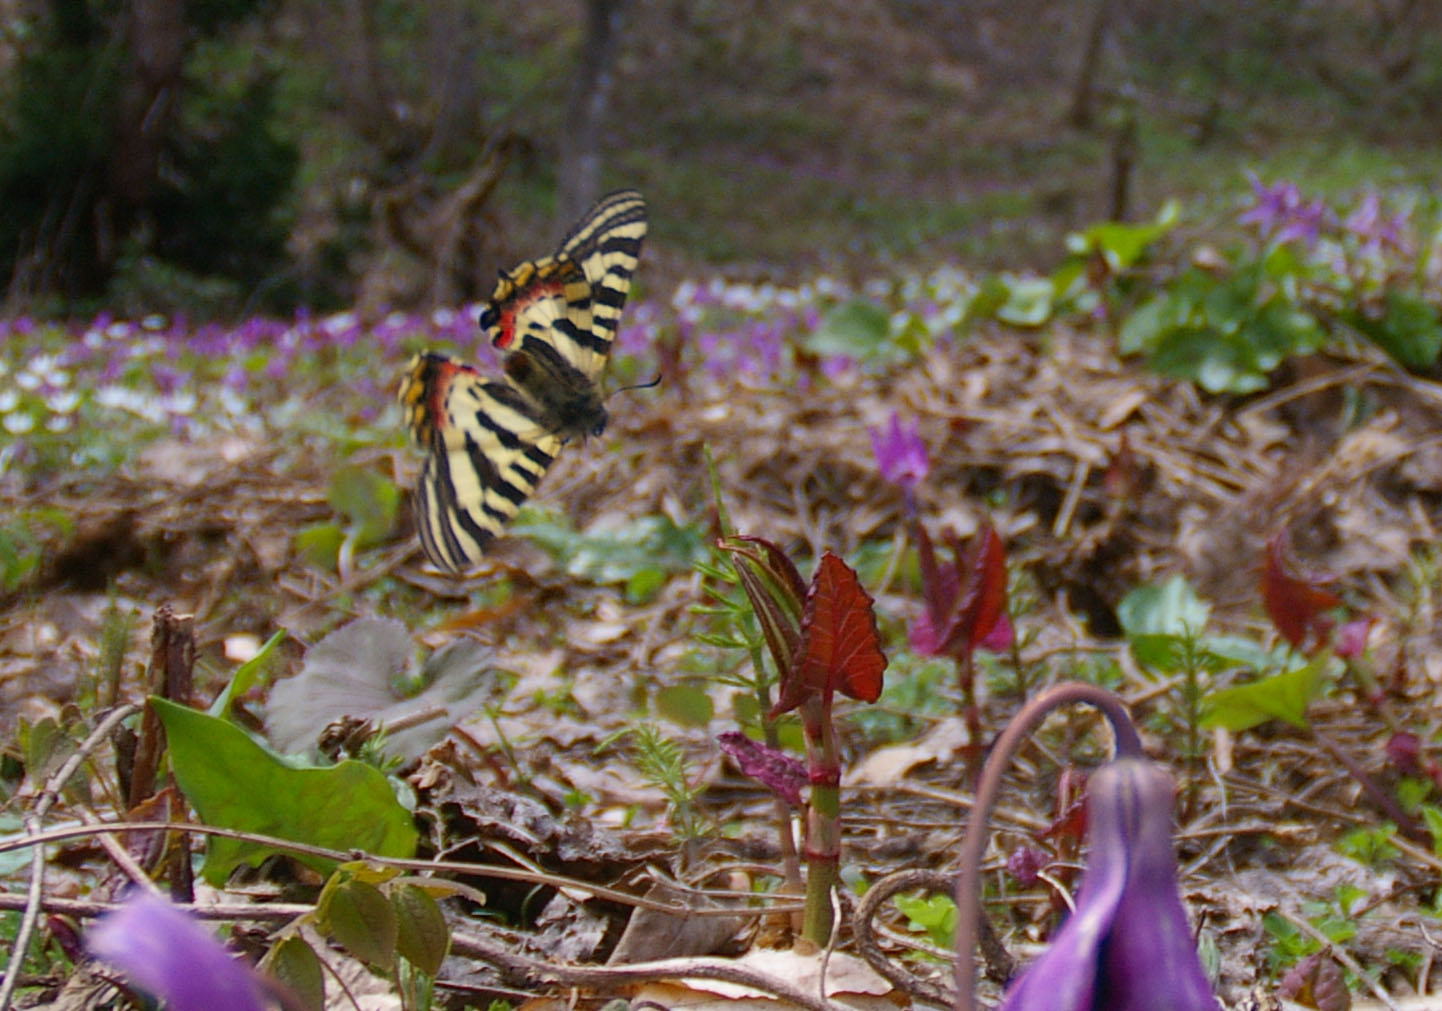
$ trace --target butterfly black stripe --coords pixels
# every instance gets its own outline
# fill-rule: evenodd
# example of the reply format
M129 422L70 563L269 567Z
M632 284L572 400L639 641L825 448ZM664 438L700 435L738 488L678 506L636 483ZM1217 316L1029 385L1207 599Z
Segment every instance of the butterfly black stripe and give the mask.
M552 256L526 262L503 274L479 321L492 341L506 356L500 381L488 381L473 368L429 352L414 359L399 393L413 437L428 453L414 497L421 543L428 558L440 568L458 572L475 563L537 487L565 440L601 433L608 419L596 382L609 356L647 228L645 203L639 192L626 190L602 197L572 229Z

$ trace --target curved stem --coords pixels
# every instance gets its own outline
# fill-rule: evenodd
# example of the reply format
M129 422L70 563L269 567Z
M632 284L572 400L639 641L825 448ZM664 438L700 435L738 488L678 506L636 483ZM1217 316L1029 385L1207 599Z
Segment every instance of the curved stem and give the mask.
M1011 720L996 742L985 766L967 826L960 858L960 872L956 886L957 921L956 932L957 957L955 967L956 995L955 1011L974 1011L974 949L980 913L981 860L988 840L987 826L1000 789L1005 768L1021 743L1054 708L1074 702L1088 703L1102 711L1113 731L1115 756L1139 757L1142 753L1141 742L1126 707L1117 696L1097 686L1079 682L1063 682L1026 703Z

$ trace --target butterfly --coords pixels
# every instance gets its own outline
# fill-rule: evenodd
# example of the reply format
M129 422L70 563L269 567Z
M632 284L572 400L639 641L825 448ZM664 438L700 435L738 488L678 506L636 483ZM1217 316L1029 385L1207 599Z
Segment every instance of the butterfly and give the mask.
M432 351L413 358L399 392L407 428L427 455L413 496L421 543L428 558L440 568L457 573L473 566L531 495L566 441L602 435L609 419L597 381L608 359L647 227L645 202L638 192L624 189L601 198L568 233L554 254L503 271L479 324L504 357L500 378L488 378L473 367Z

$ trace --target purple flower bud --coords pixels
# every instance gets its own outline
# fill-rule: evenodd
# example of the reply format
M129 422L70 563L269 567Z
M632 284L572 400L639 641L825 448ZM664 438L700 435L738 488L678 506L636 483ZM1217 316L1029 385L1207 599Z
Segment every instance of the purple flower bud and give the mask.
M1048 862L1048 857L1044 852L1033 846L1023 845L1016 848L1008 858L1006 866L1008 872L1022 887L1030 887L1039 879L1039 875Z
M1137 758L1118 758L1092 775L1089 788L1089 863L1073 915L1061 927L1049 949L1036 960L1008 993L1001 1011L1215 1011L1217 1005L1200 962L1177 887L1172 840L1173 780L1164 770Z
M919 427L914 423L904 427L896 413L892 412L886 430L869 429L873 444L874 453L883 479L906 490L914 490L928 474L930 465L926 447L920 436Z
M263 1011L262 990L255 974L244 963L236 960L201 924L157 895L147 892L132 896L121 908L98 921L88 934L88 948L96 957L124 971L136 986L164 1000L171 1011Z
M719 734L718 742L725 753L730 756L744 774L762 784L793 807L801 807L801 787L809 783L805 767L796 759L735 731Z

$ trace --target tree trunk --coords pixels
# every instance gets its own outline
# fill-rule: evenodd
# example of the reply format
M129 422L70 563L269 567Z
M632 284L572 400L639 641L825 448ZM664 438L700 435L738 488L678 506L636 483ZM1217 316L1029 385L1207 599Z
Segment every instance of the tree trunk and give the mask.
M1068 118L1072 125L1078 128L1085 128L1091 124L1095 115L1094 102L1096 79L1100 64L1102 47L1111 14L1111 0L1095 0L1092 20L1090 24L1081 63L1079 68Z
M187 36L183 0L133 0L125 5L124 38L127 66L116 109L115 139L106 182L111 227L108 234L118 237L126 235L135 214L149 202L161 168L162 148L178 105ZM102 263L111 261L115 251L102 249L99 255Z
M558 212L562 230L569 228L600 193L600 138L614 80L614 67L626 0L587 0L587 25L581 48L578 71L567 113L564 137L567 143L561 154Z

